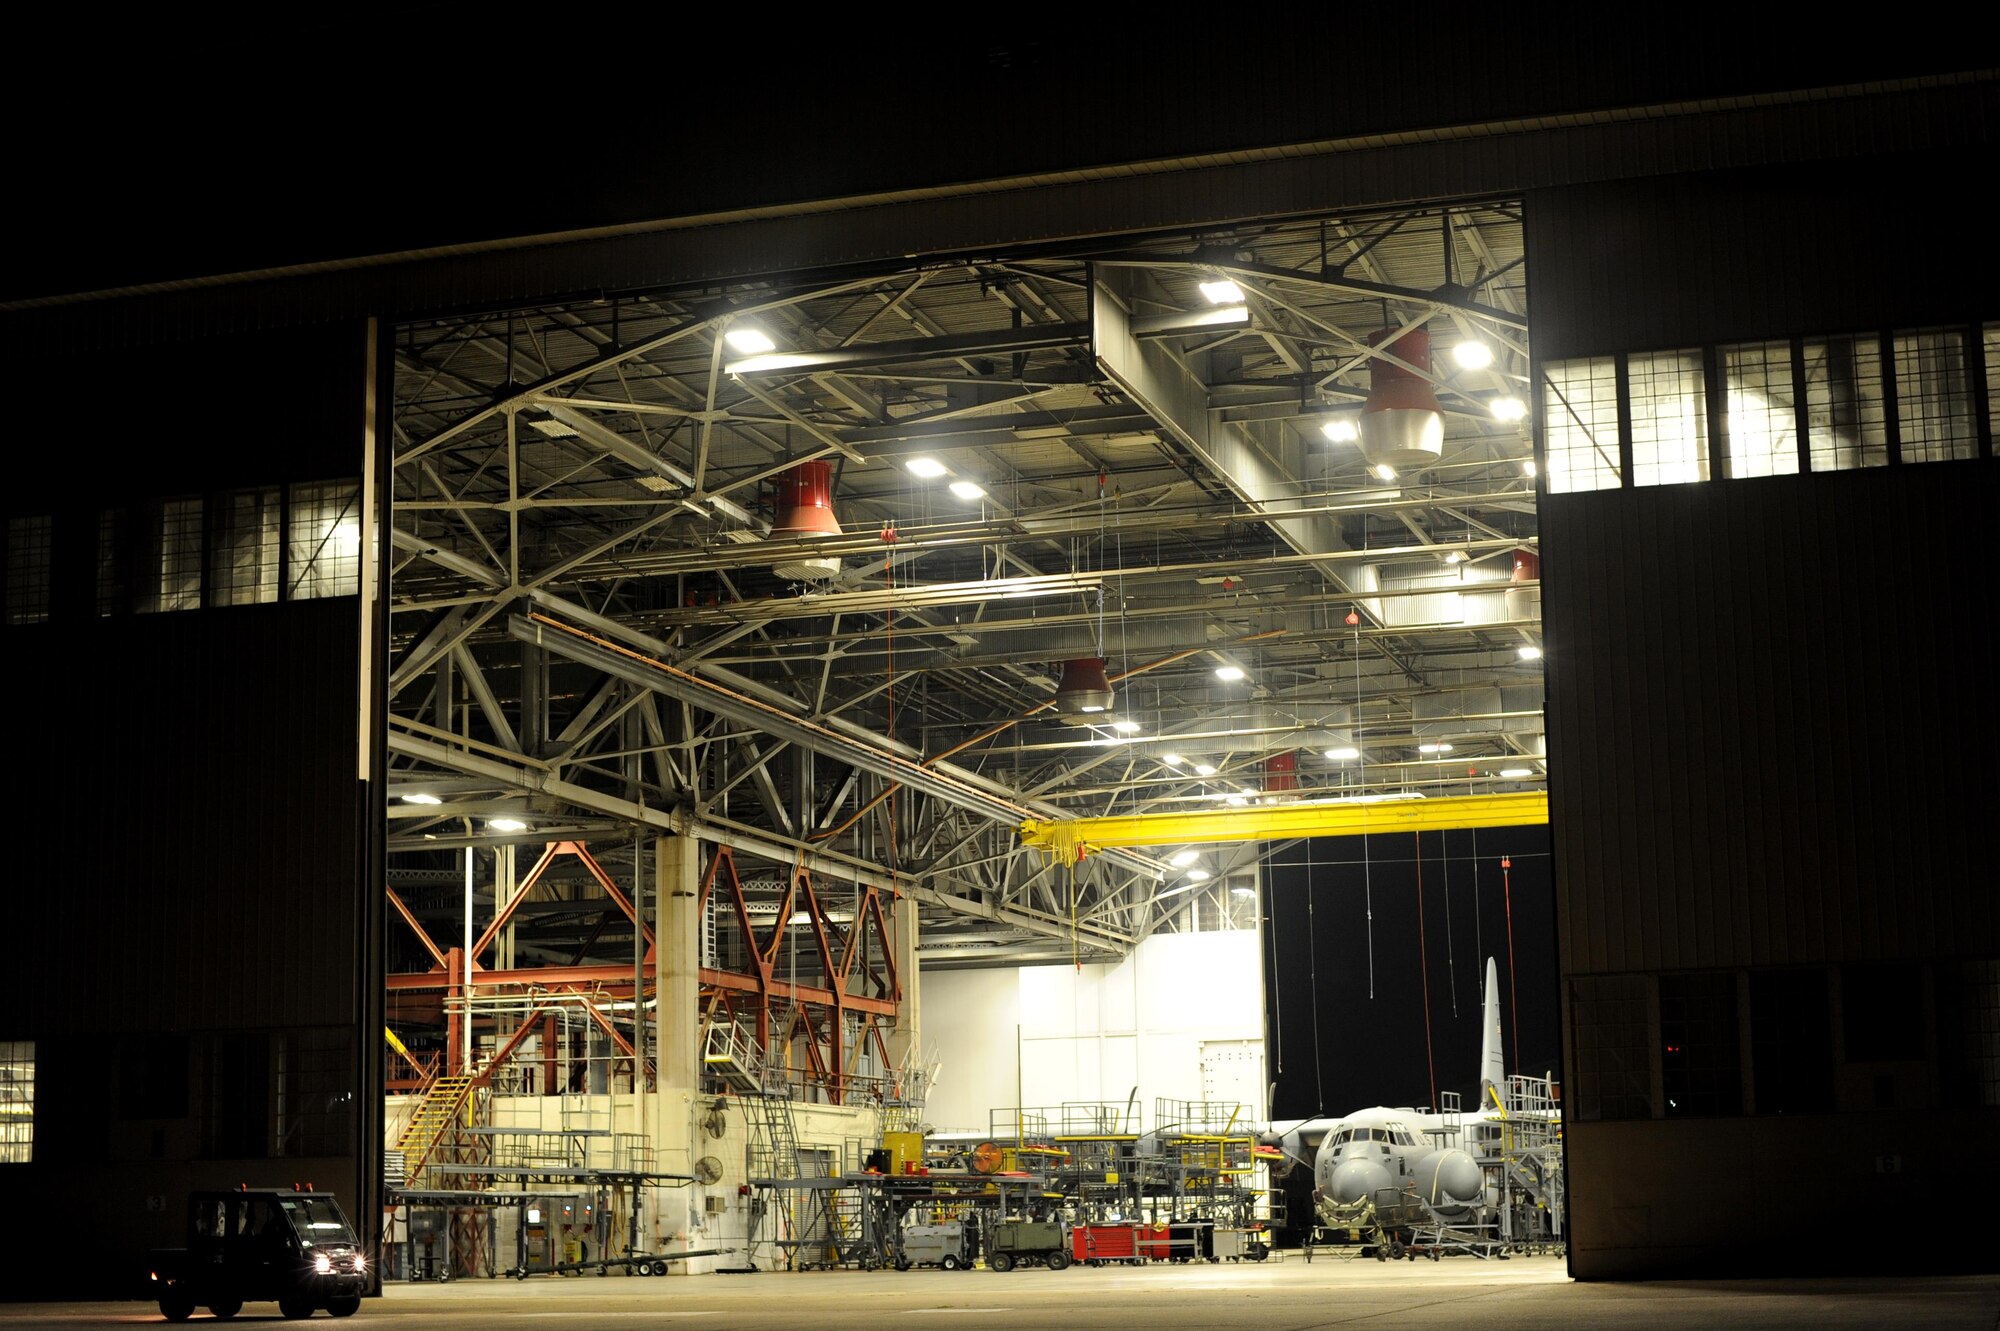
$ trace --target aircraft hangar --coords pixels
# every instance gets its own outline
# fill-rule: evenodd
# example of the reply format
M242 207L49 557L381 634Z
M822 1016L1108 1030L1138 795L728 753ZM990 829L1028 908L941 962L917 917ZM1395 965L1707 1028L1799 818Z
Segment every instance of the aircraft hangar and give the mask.
M99 1244L134 1272L181 1237L190 1192L307 1179L341 1199L382 1290L418 1280L1124 1261L1261 1256L1293 1241L1560 1253L1574 1278L1984 1269L1964 1244L1826 1247L1825 1225L1929 1209L2000 1115L2000 951L1972 762L1996 740L1991 580L2000 294L1980 264L1996 79L1958 51L1800 47L1749 18L1740 44L1671 37L1641 64L1582 34L1330 66L1324 50L1274 41L1221 79L1190 71L1180 34L770 36L762 59L673 71L670 107L608 75L570 78L571 115L507 92L412 111L381 87L348 119L255 61L177 104L195 152L110 154L176 221L112 228L111 182L53 139L28 159L59 190L0 293L0 344L36 388L6 512L4 615L36 790L0 1035L0 1161L13 1251L80 1193L100 1199ZM1313 1212L1315 1133L1380 1086L1382 1102L1485 1167L1468 1215ZM315 28L325 47L502 69L521 49L434 12L391 34ZM252 89L298 118L298 161L250 166L211 112ZM1499 1010L1500 1078L1473 1078L1470 1054ZM1346 44L1386 52L1408 34L1370 16ZM53 1267L10 1292L59 1295ZM1490 1108L1507 1146L1474 1145Z

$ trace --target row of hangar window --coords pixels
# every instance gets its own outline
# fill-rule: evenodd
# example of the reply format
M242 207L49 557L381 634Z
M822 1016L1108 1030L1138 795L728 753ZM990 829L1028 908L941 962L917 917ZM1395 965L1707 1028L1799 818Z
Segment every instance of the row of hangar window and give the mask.
M94 606L98 617L295 601L358 594L361 565L360 486L356 479L266 486L207 496L183 496L95 512L95 540ZM5 519L4 622L11 626L48 622L54 609L58 548L75 549L77 543L57 529L68 517L29 513Z
M1542 464L1546 489L1558 493L1748 477L1848 470L1991 455L1998 402L1989 390L2000 378L2000 323L1978 327L1948 327L1824 336L1552 361L1541 366Z
M2000 960L1879 963L1576 977L1568 993L1573 1074L1568 1089L1571 1113L1581 1120L1684 1118L2000 1106Z

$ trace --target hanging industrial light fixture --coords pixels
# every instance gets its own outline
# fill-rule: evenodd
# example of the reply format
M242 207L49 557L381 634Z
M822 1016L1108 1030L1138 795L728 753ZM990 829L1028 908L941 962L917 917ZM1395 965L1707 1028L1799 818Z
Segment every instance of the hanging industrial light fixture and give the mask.
M844 535L831 504L831 464L821 460L803 462L776 478L778 517L771 527L772 537L823 538ZM775 575L793 581L826 581L838 575L842 561L833 557L799 557L772 565Z
M1428 331L1418 327L1396 337L1393 329L1383 329L1370 336L1370 343L1405 364L1377 357L1370 362L1371 387L1359 418L1360 443L1364 457L1374 467L1406 473L1439 460L1443 439L1443 411L1428 376L1432 367ZM1404 364L1417 368L1421 373L1404 368Z
M1088 657L1064 661L1056 695L1056 709L1066 717L1095 716L1108 711L1114 700L1114 693L1106 675L1106 660L1101 657Z

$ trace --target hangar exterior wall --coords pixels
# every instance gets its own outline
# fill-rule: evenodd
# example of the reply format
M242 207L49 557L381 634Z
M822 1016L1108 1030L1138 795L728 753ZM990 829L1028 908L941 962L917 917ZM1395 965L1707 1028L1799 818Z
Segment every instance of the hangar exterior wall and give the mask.
M367 867L380 801L359 774L361 601L356 593L146 611L144 584L115 606L99 599L97 544L105 511L149 512L159 499L202 500L210 535L225 496L360 476L366 354L361 330L351 326L294 337L152 348L130 375L99 379L87 399L63 391L80 364L36 366L54 401L91 403L87 412L48 425L76 443L25 451L8 514L49 519L53 548L47 617L0 628L20 681L33 681L13 718L15 740L34 777L35 834L19 838L9 924L17 943L0 985L0 1040L33 1042L36 1068L33 1160L0 1166L0 1241L17 1253L44 1249L47 1217L89 1210L96 1292L123 1294L145 1275L145 1250L179 1244L190 1189L307 1182L337 1195L364 1236L379 1226L380 878ZM208 399L239 376L293 393L301 412L279 436L232 429ZM77 1296L60 1263L23 1262L9 1284L8 1297Z
M1964 1179L1963 1149L2000 1129L2000 1069L1990 1043L2000 1009L2000 920L1987 887L1991 807L1978 807L1982 778L1962 768L2000 739L1992 690L1962 683L1991 671L1995 600L1979 515L2000 511L1989 402L1975 393L1978 450L1954 460L1727 479L1542 495L1541 512L1551 803L1564 1000L1572 1274L1584 1279L1756 1271L1976 1269L1986 1256L1946 1245L1828 1248L1822 1223L1908 1213L1936 1201L1940 1179ZM1529 197L1537 362L1705 349L1711 371L1724 344L1939 327L1964 331L1975 386L1982 324L2000 314L1994 282L1961 262L1976 210L1935 158L1857 162L1833 176L1721 174L1578 187Z

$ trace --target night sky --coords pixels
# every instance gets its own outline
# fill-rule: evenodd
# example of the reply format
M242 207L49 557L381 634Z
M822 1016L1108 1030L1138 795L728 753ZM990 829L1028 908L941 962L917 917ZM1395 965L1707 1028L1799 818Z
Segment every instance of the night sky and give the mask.
M1457 1090L1468 1109L1476 1102L1485 956L1497 959L1507 1072L1561 1078L1553 886L1546 826L1300 840L1268 858L1264 953L1270 1075L1275 1082L1271 1120L1339 1115L1372 1105L1430 1107L1433 1061L1438 1091ZM1424 969L1429 968L1429 1047L1427 1059ZM1373 974L1371 997L1368 901L1372 896ZM1509 900L1512 911L1511 966L1508 927Z

